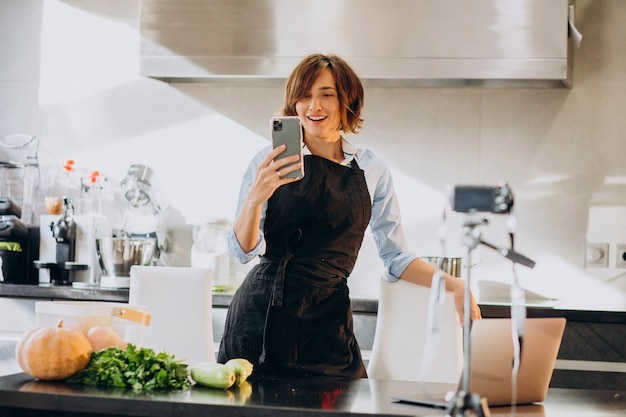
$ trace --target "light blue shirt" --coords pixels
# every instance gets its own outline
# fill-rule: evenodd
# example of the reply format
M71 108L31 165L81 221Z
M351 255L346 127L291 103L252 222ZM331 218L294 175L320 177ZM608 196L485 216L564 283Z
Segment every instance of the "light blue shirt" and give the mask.
M388 166L385 161L370 150L365 148L358 148L346 140L342 138L342 146L345 158L341 165L351 166L351 162L355 159L364 173L372 204L372 213L369 226L377 247L379 255L385 267L385 279L389 281L396 281L406 268L417 256L408 250L405 236L402 228L400 210L393 184L392 177ZM257 246L248 253L243 251L236 238L232 226L228 232L228 242L231 254L242 263L247 263L255 257L265 254L266 244L262 230L265 218L266 202L262 208L260 228L258 232ZM271 145L260 151L252 160L244 175L241 187L237 209L238 216L246 196L256 176L258 167L271 150ZM304 155L311 154L305 145L302 151Z

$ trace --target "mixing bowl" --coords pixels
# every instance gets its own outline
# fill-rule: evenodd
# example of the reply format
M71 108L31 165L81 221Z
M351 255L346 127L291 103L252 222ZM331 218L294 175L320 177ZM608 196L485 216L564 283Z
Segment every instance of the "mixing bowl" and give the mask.
M147 238L120 238L108 237L96 239L96 246L97 254L101 268L106 276L126 277L130 276L130 268L134 265L150 265L156 248L156 243L155 239Z

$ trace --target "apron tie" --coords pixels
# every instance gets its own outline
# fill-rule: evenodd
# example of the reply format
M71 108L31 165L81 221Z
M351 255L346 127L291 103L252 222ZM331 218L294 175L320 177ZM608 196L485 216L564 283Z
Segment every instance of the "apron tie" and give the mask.
M302 230L298 228L289 234L287 238L287 247L285 255L280 259L275 277L270 302L269 300L264 323L262 350L259 360L259 364L265 364L267 360L266 344L268 319L270 315L270 308L273 306L282 307L284 295L284 287L287 264L294 258L294 254L292 253L292 249L299 241L302 235ZM262 262L273 262L270 260L262 259Z
M277 271L275 276L271 305L273 306L282 307L284 296L284 287L286 272L286 268L288 264L294 257L292 250L298 243L302 235L302 229L295 229L287 238L287 245L286 252L279 262Z

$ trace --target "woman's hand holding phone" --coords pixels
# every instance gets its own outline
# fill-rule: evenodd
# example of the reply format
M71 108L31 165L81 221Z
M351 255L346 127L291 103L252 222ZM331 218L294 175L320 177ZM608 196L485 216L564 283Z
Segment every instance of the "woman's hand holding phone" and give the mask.
M285 157L279 157L286 149L285 144L271 150L259 166L254 180L249 190L240 212L235 222L234 227L235 235L242 249L247 253L254 248L257 242L258 232L263 204L268 200L280 186L299 180L295 178L284 178L283 175L301 168L302 163L299 155L293 155Z
M274 149L268 154L259 167L253 184L248 195L248 201L253 204L262 205L272 196L276 189L283 185L300 180L297 178L290 178L285 176L291 173L302 169L302 163L300 160L300 155L296 154L283 157L279 157L286 149L286 145L283 144Z
M271 154L278 152L276 156L272 160L273 164L276 168L276 173L279 179L286 181L282 183L288 183L296 181L300 179L303 166L301 159L301 155L295 154L285 156L281 156L287 149L287 144L282 144L272 150ZM299 173L298 176L292 176L293 173Z
M302 153L303 134L300 119L296 117L276 117L271 119L273 149L268 154L259 166L254 180L249 190L239 216L236 220L234 226L235 234L243 250L247 252L255 247L260 222L262 207L280 186L300 180L304 175L304 163Z

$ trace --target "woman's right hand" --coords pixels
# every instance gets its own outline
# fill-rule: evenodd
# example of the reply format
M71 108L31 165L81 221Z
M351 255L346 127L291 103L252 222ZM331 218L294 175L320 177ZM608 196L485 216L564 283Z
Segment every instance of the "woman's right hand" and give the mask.
M299 180L295 178L285 178L282 177L301 168L302 162L298 160L300 155L293 155L282 158L276 159L280 154L286 150L286 145L283 144L272 150L266 157L258 167L257 174L247 197L248 202L254 205L261 205L267 201L280 186ZM293 164L289 166L286 165Z
M298 160L300 155L293 155L275 160L286 148L286 145L281 145L271 151L258 167L256 176L250 188L240 212L234 224L234 233L241 247L244 252L249 252L256 246L263 204L273 195L277 188L281 186L299 180L295 178L283 178L282 176L301 168L302 162ZM286 166L293 163L292 166Z

